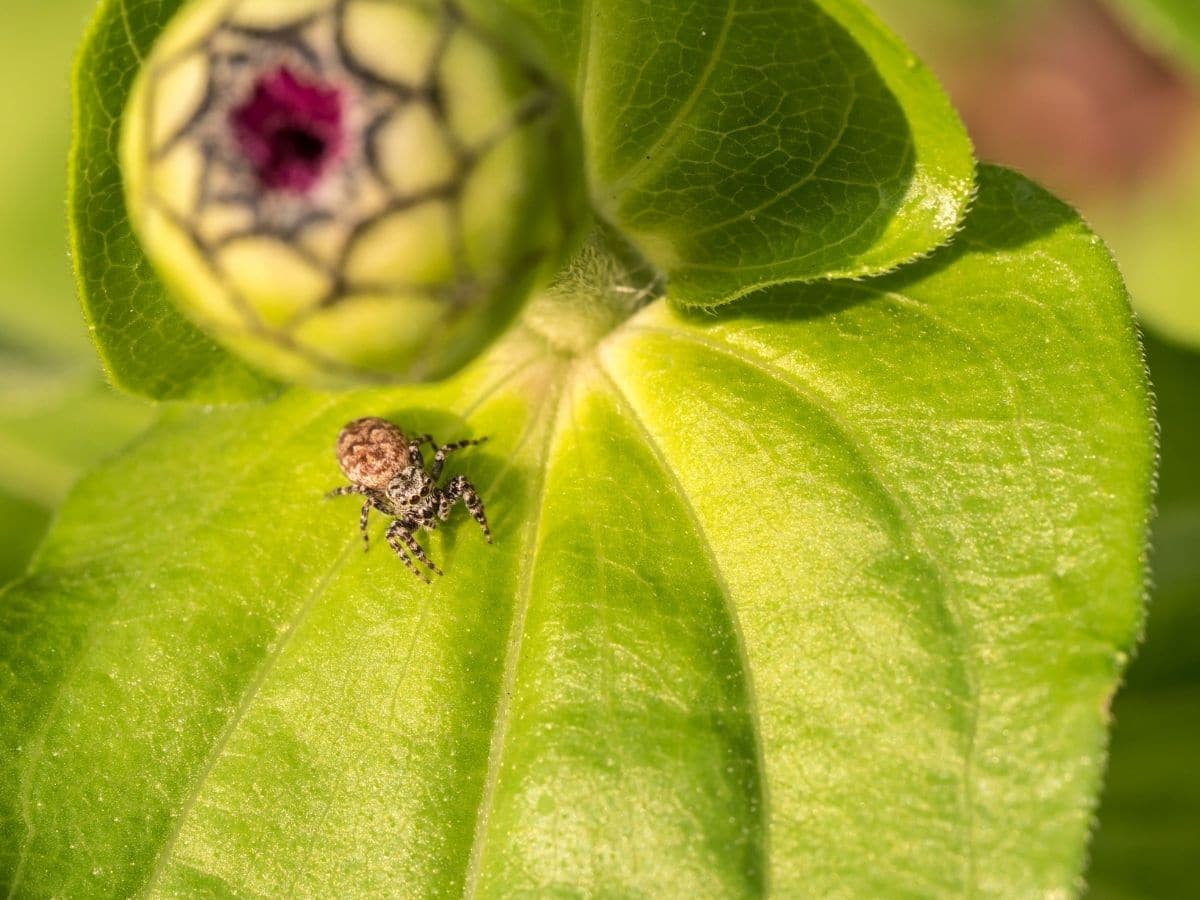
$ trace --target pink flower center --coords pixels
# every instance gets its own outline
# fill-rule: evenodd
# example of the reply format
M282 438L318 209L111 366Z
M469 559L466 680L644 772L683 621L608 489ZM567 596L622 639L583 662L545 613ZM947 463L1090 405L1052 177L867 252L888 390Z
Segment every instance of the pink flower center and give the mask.
M341 154L344 143L342 124L342 96L337 89L319 82L303 80L285 66L259 78L250 97L232 112L231 121L237 143L264 188L303 194L313 186Z

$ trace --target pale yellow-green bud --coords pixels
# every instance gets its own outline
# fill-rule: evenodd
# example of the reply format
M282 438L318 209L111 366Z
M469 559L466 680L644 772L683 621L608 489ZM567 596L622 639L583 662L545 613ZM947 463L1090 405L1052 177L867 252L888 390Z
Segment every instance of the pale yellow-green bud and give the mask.
M575 113L524 34L497 2L445 0L193 0L172 21L155 45L134 86L123 124L122 163L129 214L149 258L185 312L223 344L277 377L321 386L443 376L463 364L506 325L536 282L561 264L586 215Z

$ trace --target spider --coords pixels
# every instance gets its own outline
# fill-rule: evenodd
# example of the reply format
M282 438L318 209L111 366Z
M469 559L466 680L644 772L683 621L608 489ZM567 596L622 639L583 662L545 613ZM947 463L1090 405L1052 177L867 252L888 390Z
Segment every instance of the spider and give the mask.
M356 494L365 496L359 522L365 550L369 549L368 516L372 508L394 519L386 531L386 538L391 548L412 573L429 584L429 580L404 550L438 576L444 574L429 558L413 534L422 528L435 529L439 522L447 521L454 504L460 500L481 528L488 543L492 540L482 501L472 483L463 475L455 476L443 488L437 484L446 456L452 452L485 442L488 438L470 439L439 446L428 433L411 439L392 423L376 416L353 420L341 429L336 444L336 454L339 467L352 484L330 491L328 498ZM427 442L434 450L433 462L427 473L420 447Z

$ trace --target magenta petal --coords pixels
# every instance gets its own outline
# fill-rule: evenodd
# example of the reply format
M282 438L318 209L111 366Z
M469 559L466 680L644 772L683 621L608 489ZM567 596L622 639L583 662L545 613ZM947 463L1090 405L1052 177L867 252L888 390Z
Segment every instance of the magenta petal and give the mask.
M335 88L318 83L302 80L286 67L281 67L257 81L250 97L232 112L231 122L238 146L255 171L261 184L268 189L299 193L309 190L340 155L344 145L341 93Z

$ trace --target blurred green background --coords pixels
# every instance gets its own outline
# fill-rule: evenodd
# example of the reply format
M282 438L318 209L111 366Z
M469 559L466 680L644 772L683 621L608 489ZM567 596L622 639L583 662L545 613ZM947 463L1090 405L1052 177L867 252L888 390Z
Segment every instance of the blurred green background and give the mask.
M1200 853L1200 780L1195 767L1200 741L1200 287L1200 0L896 0L867 0L936 70L967 121L982 158L1016 167L1074 202L1115 249L1146 330L1147 357L1157 393L1162 435L1160 491L1154 531L1154 583L1147 635L1114 706L1115 728L1110 769L1092 852L1088 895L1095 898L1182 897L1195 895L1193 864ZM94 0L3 0L0 11L0 114L7 127L0 145L0 540L0 584L21 572L65 492L81 471L115 451L148 424L156 413L152 405L116 395L103 381L73 294L65 242L65 160L70 127L68 81L70 59Z
M155 412L149 405L117 395L105 385L74 295L65 238L66 155L70 129L68 80L71 58L93 4L92 0L3 0L0 5L0 120L5 123L0 144L0 506L0 582L21 572L60 500L83 469L116 450L151 419Z

